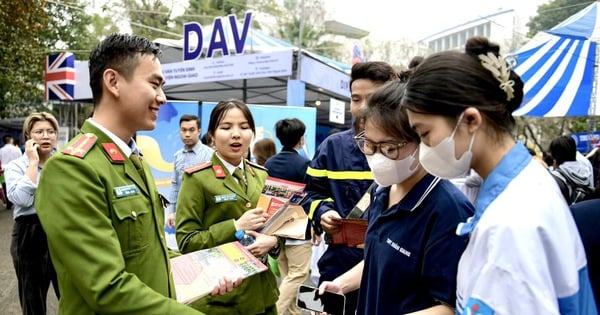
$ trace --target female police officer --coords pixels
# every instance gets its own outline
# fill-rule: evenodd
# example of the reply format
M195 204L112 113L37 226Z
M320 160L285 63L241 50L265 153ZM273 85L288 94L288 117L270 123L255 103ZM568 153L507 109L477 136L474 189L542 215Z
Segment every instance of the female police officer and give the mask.
M278 237L253 232L263 226L267 218L261 208L255 208L264 186L267 174L265 169L244 159L255 131L255 124L250 110L243 102L236 100L220 101L211 113L208 132L212 136L216 152L211 161L185 169L184 177L177 204L176 233L179 248L184 253L211 247L236 240L234 235L236 230L245 230L257 239L254 243L246 248L257 257L263 257L269 252L274 255L278 254L279 244ZM275 304L279 295L275 278L270 270L250 277L231 293L217 297L204 298L194 303L193 307L211 314L276 314Z

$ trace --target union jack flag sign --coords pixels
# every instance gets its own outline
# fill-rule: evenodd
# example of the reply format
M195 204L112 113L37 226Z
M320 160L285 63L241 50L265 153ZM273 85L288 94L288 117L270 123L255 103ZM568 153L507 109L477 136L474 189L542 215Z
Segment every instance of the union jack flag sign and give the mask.
M47 56L45 62L45 100L73 100L74 96L75 78L75 54L65 52Z

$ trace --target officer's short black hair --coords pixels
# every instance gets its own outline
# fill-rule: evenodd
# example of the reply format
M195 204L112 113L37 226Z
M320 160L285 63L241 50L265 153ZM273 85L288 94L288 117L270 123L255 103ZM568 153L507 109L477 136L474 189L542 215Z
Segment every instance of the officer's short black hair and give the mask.
M113 33L106 38L94 47L90 53L89 64L90 85L92 92L94 104L99 102L102 96L102 92L103 74L106 69L113 69L117 71L129 81L139 63L139 55L152 54L155 58L160 56L161 52L159 46L146 38L136 35Z
M200 139L200 140L204 145L211 146L212 148L213 142L212 138L210 134L211 133L205 133Z
M305 132L306 128L305 124L297 118L292 118L290 119L283 119L278 121L275 125L276 135L279 140L284 147L292 147L296 146Z

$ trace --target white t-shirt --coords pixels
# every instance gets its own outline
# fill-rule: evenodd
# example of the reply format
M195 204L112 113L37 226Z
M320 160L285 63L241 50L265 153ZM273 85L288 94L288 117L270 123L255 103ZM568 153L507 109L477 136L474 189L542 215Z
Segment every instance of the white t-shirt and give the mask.
M15 146L11 144L6 144L1 148L0 149L0 162L3 168L6 168L9 162L10 162L22 156L22 153L20 149Z

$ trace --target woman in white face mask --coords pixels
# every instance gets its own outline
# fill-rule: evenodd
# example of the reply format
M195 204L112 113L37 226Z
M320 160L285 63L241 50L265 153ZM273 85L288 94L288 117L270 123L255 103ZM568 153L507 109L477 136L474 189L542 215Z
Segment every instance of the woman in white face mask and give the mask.
M473 214L473 207L464 195L451 183L428 174L420 165L418 159L419 138L410 128L406 114L399 106L403 91L403 83L395 81L384 85L371 95L360 116L364 125L364 131L355 138L357 145L366 156L377 186L372 196L372 202L367 214L369 225L366 237L364 261L332 282L324 282L320 289L343 293L360 288L357 314L449 314L453 314L455 302L456 270L459 258L468 241L466 236L459 237L455 233L456 226Z
M520 106L523 96L523 81L511 69L510 63L499 55L499 46L482 37L474 37L467 41L465 52L447 51L428 56L411 75L407 83L402 105L407 108L410 124L421 139L419 156L424 168L432 174L447 178L459 176L472 168L484 179L476 200L476 212L474 217L458 226L459 235L470 235L469 243L460 261L457 278L457 314L597 314L588 277L585 254L570 211L552 177L537 161L533 161L524 145L515 141L511 133L515 123L511 113Z

